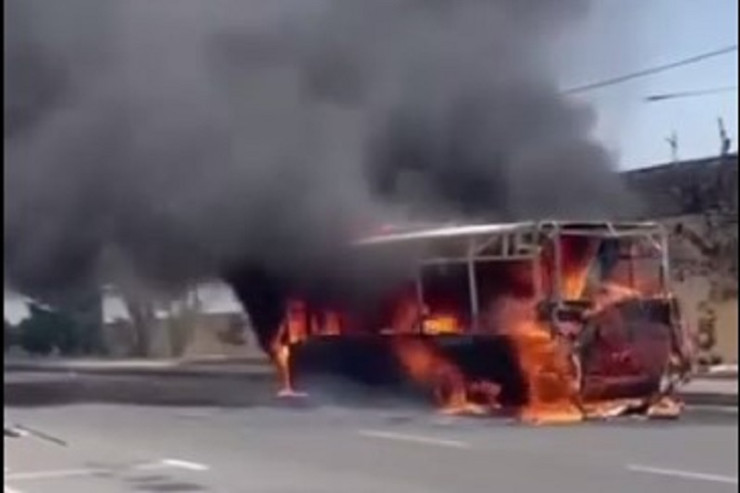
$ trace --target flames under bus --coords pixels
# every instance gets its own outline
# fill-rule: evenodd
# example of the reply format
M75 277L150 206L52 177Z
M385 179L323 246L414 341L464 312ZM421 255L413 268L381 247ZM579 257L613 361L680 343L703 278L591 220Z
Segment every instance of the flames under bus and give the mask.
M550 415L568 419L606 412L603 404L631 402L632 408L647 410L671 395L675 383L687 375L688 359L678 306L669 289L667 237L660 225L647 223L583 222L531 222L508 224L489 224L391 232L361 240L354 246L364 256L402 249L413 252L417 267L411 276L387 289L362 313L352 313L352 309L313 305L299 298L290 302L273 349L287 392L310 390L314 384L336 376L374 387L408 386L423 390L448 412L484 412L511 410L523 416Z

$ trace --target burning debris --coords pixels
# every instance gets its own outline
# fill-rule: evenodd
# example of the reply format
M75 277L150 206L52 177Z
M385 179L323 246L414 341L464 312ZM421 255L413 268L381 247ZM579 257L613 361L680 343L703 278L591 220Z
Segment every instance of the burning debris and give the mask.
M451 228L377 237L356 248L369 249L410 242L424 243L414 288L396 289L385 321L375 325L349 324L350 314L343 317L323 308L315 313L306 301L290 301L272 350L287 395L294 394L296 382L315 372L326 372L372 383L389 384L395 379L408 380L428 393L442 413L479 415L512 412L524 421L534 423L571 422L635 414L651 417L676 417L682 408L672 395L676 382L686 375L688 359L680 320L667 284L663 229L653 224L571 223L521 223ZM357 366L346 365L348 360L361 359Z
M536 306L529 300L520 301L504 300L506 306L499 320L503 331L513 339L517 357L528 387L528 400L521 412L521 419L530 422L566 422L579 421L582 417L578 387L579 376L571 358L568 337L572 335L567 333L554 337L548 326L547 322L538 320L536 313Z
M398 337L392 342L393 353L399 361L403 370L411 379L432 392L435 401L441 412L445 414L453 414L466 413L481 414L485 412L484 408L470 401L468 397L468 384L465 376L457 366L447 358L428 340L404 337Z

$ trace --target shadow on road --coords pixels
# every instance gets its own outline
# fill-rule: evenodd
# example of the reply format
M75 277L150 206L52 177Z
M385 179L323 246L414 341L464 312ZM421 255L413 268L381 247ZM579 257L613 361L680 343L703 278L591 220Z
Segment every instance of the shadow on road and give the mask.
M261 381L240 381L237 377L201 379L186 377L58 375L49 375L45 378L38 376L6 374L4 385L4 403L6 407L29 407L94 403L170 406L203 406L244 407L274 403L275 383L268 379Z
M244 379L237 376L200 377L186 376L142 376L22 373L6 373L4 384L4 406L9 407L33 407L84 404L112 404L127 405L236 408L257 406L302 409L336 403L345 407L378 408L418 408L428 411L432 408L421 396L412 392L402 395L332 382L324 382L324 392L312 392L311 397L295 398L280 398L276 397L277 383L273 377Z
M137 491L156 493L172 493L176 492L180 493L202 491L208 491L208 489L195 483L174 481L166 477L154 476L140 477L130 478L127 482Z

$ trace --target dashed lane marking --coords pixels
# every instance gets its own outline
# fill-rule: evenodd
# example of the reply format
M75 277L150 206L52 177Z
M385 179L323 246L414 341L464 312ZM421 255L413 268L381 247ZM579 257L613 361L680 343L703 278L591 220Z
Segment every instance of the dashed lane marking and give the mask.
M702 481L738 485L738 476L728 476L713 474L675 469L662 468L636 464L626 466L629 471L679 478L689 480Z
M400 441L426 445L440 446L461 449L465 449L471 446L465 442L418 435L405 434L381 431L377 430L359 430L358 433L362 436L366 437Z
M162 464L173 467L196 471L205 471L209 469L209 466L202 464L194 462L177 459L162 459Z
M24 481L48 479L58 479L71 477L88 476L111 472L111 470L88 468L76 469L48 470L11 473L6 473L3 478L7 481ZM210 469L206 465L188 461L168 458L157 461L141 464L131 467L130 470L153 470L169 468L177 468L195 471L205 471Z

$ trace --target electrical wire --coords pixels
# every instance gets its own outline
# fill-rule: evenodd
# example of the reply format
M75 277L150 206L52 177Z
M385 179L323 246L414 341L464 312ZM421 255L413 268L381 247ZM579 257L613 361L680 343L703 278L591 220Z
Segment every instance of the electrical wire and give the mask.
M611 78L574 87L563 91L564 94L575 94L610 86L663 72L702 61L734 52L738 51L738 45L733 45L722 48L666 64L661 65Z
M731 87L723 87L708 89L668 93L652 95L644 98L645 102L657 102L670 99L674 99L688 97L694 97L706 95L710 95L723 93L737 91L737 86L733 86Z

